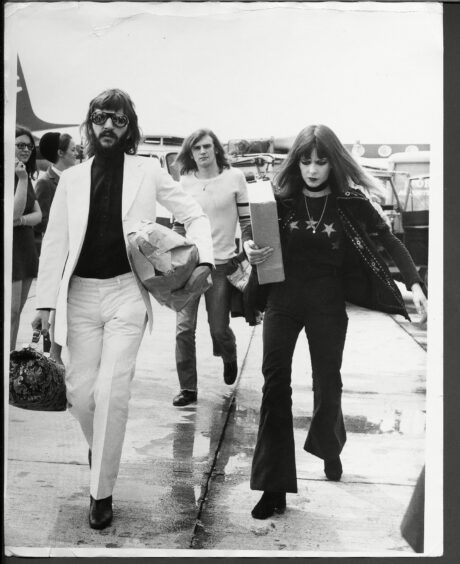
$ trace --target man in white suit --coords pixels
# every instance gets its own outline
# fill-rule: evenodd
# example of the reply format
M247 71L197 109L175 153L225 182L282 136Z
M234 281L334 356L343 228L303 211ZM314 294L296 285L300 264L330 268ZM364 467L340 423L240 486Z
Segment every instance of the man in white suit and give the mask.
M62 173L50 213L48 227L43 241L37 284L37 308L39 313L33 324L44 332L48 331L50 310L55 310L55 341L67 347L66 382L69 409L79 422L89 446L89 461L91 470L89 523L92 528L103 529L112 522L112 493L118 473L127 419L131 380L134 374L136 358L147 320L152 327L152 310L149 296L133 272L127 250L127 235L134 224L143 219L156 220L156 200L173 213L186 226L187 236L197 245L200 259L185 288L191 291L200 291L214 266L211 233L208 219L200 207L160 166L156 160L134 156L140 139L137 115L130 97L121 90L106 90L91 101L84 125L88 142L88 160Z

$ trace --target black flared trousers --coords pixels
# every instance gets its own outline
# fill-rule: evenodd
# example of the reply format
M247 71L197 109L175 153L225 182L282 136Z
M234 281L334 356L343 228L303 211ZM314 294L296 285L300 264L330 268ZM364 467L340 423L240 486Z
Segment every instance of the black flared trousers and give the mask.
M263 327L263 367L264 383L258 435L252 464L251 489L276 492L297 492L297 487L292 410L291 370L293 353L299 333L304 327L308 341L313 375L314 410L304 449L325 460L337 457L345 444L346 434L341 406L342 384L340 371L348 321L340 276L333 275L306 280L291 278L270 288Z

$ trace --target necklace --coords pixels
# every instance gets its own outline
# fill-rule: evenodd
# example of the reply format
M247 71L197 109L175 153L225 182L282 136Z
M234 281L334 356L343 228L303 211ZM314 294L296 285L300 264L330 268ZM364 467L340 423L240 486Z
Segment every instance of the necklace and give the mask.
M202 186L202 191L206 191L206 188L217 178L216 176L208 178L202 178L198 177L196 170L194 173L195 178L199 180L201 182Z
M308 208L307 200L307 196L304 195L304 197L305 205L309 221L307 222L308 224L307 229L311 228L313 232L313 234L316 234L316 230L317 230L323 218L326 208L329 194L327 194L321 215L318 221L313 220Z

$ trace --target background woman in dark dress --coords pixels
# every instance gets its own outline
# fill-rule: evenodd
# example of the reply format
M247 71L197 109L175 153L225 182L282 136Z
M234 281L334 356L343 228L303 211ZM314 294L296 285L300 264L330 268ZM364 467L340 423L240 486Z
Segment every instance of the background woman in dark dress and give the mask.
M29 130L21 126L17 126L15 137L15 177L13 223L12 284L10 350L15 350L21 312L27 299L33 279L37 275L38 265L38 257L35 245L33 227L41 221L41 211L36 199L31 180L36 175L36 150L33 136Z
M340 454L347 438L341 406L342 384L340 371L348 321L344 300L373 309L408 316L403 299L369 234L375 235L397 264L418 311L424 319L426 315L426 300L416 268L404 245L393 235L383 217L359 189L350 188L350 184L370 189L368 177L329 128L323 125L314 125L301 130L277 176L275 193L278 204L279 224L285 274L285 282L269 285L263 328L263 367L264 383L258 436L252 464L251 489L264 491L262 497L252 511L253 518L263 519L286 508L286 492L297 493L297 487L292 413L291 366L296 342L301 329L305 330L309 345L313 377L314 409L304 449L324 460L324 470L328 480L340 480L342 473ZM258 249L252 241L247 241L244 246L250 264L260 264L272 253L270 248Z

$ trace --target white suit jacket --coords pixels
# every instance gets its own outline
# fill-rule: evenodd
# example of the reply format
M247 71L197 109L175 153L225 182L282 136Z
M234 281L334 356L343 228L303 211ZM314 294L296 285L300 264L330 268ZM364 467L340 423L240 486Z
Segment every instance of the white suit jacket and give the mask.
M37 283L37 309L44 308L56 309L55 326L55 341L64 346L67 340L67 299L69 282L78 260L82 247L87 227L90 202L91 168L93 157L81 164L70 168L62 173L51 208L48 225L42 244ZM156 159L125 155L122 197L122 222L125 241L127 246L127 235L134 224L143 219L156 220L156 200L171 212L186 227L187 236L197 245L200 261L214 264L211 234L209 220L195 200L182 189L160 165ZM152 309L149 295L138 280L139 287L146 305L150 331L152 327Z

